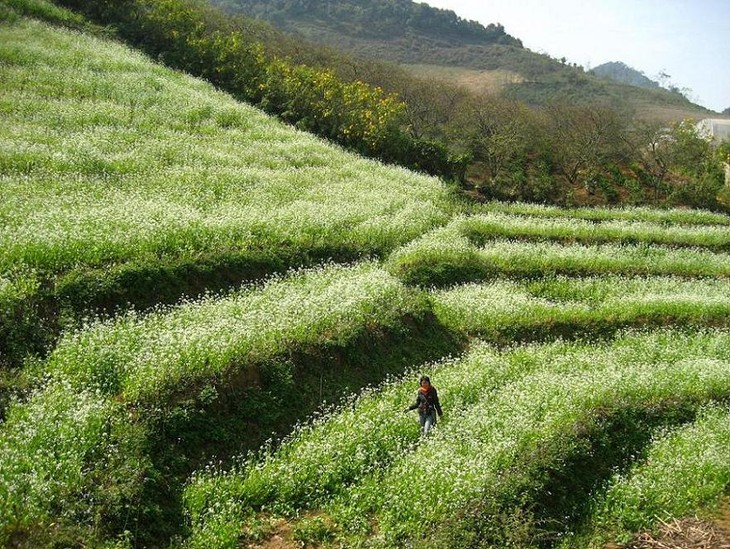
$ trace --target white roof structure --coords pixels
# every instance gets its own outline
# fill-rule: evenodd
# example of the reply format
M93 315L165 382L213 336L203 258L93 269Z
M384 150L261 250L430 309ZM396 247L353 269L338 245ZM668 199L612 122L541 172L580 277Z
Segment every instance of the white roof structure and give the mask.
M700 135L712 138L714 144L718 144L724 141L730 141L730 119L708 119L710 118L701 120L697 124L697 128Z

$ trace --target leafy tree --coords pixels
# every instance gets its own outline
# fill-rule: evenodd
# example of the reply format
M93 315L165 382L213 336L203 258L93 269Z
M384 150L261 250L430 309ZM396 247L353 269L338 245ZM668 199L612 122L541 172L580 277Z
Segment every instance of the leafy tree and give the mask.
M670 168L679 174L691 177L696 177L701 175L713 161L713 152L710 138L701 136L693 120L687 119L672 125L665 140L665 145Z
M730 141L724 141L716 148L716 155L719 161L725 164L730 165Z
M673 125L669 134L670 138L667 144L673 172L679 176L673 183L671 198L676 202L696 207L713 209L717 208L719 196L724 185L724 174L722 165L712 147L711 138L702 136L693 120L684 120Z

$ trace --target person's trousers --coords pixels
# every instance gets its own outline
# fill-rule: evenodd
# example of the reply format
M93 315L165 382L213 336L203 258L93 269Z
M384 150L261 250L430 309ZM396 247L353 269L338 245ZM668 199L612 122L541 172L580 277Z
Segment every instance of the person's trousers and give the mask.
M420 413L419 417L422 433L424 436L428 434L436 423L436 412L434 411L428 414L424 413Z

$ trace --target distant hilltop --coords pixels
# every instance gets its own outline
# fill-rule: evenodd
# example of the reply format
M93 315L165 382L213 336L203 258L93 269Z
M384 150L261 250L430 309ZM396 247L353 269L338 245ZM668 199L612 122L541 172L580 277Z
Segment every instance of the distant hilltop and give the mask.
M289 32L296 32L315 42L327 42L329 37L338 46L342 36L359 41L379 40L390 41L407 40L409 44L414 40L429 40L454 44L489 45L497 44L522 48L522 41L506 33L502 24L491 24L484 26L478 22L461 18L454 11L436 8L409 0L368 1L360 0L324 0L210 0L216 5L269 21ZM330 36L333 32L339 36L337 40Z
M575 64L526 49L521 40L510 35L500 23L487 24L466 20L453 11L434 8L423 3L404 0L207 0L231 13L260 19L295 37L300 58L307 41L331 48L329 59L346 73L363 80L372 71L359 63L363 60L394 63L420 79L452 82L478 93L497 94L533 106L546 105L556 100L583 105L625 105L642 117L656 118L671 122L687 118L702 119L712 112L691 102L680 88L669 86L660 77L658 83L622 63L608 63L589 72ZM335 61L334 53L354 56L358 61ZM394 80L388 77L374 83L394 88ZM321 50L310 58L321 59Z
M661 87L659 83L647 77L643 72L636 70L622 62L608 62L592 69L590 72L601 78L610 79L621 83L643 88L654 89Z

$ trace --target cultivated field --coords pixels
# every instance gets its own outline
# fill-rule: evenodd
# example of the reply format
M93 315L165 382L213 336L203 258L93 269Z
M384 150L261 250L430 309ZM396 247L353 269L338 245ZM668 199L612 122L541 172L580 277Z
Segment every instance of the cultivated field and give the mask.
M360 158L278 122L195 79L171 71L112 41L21 17L4 3L0 30L0 545L25 547L257 547L276 539L283 547L598 547L629 540L674 518L714 516L730 485L730 217L708 211L632 209L564 209L525 204L464 205L440 181ZM431 435L421 438L415 412L406 413L421 373L431 375L445 413ZM34 13L51 13L48 3L37 1Z

